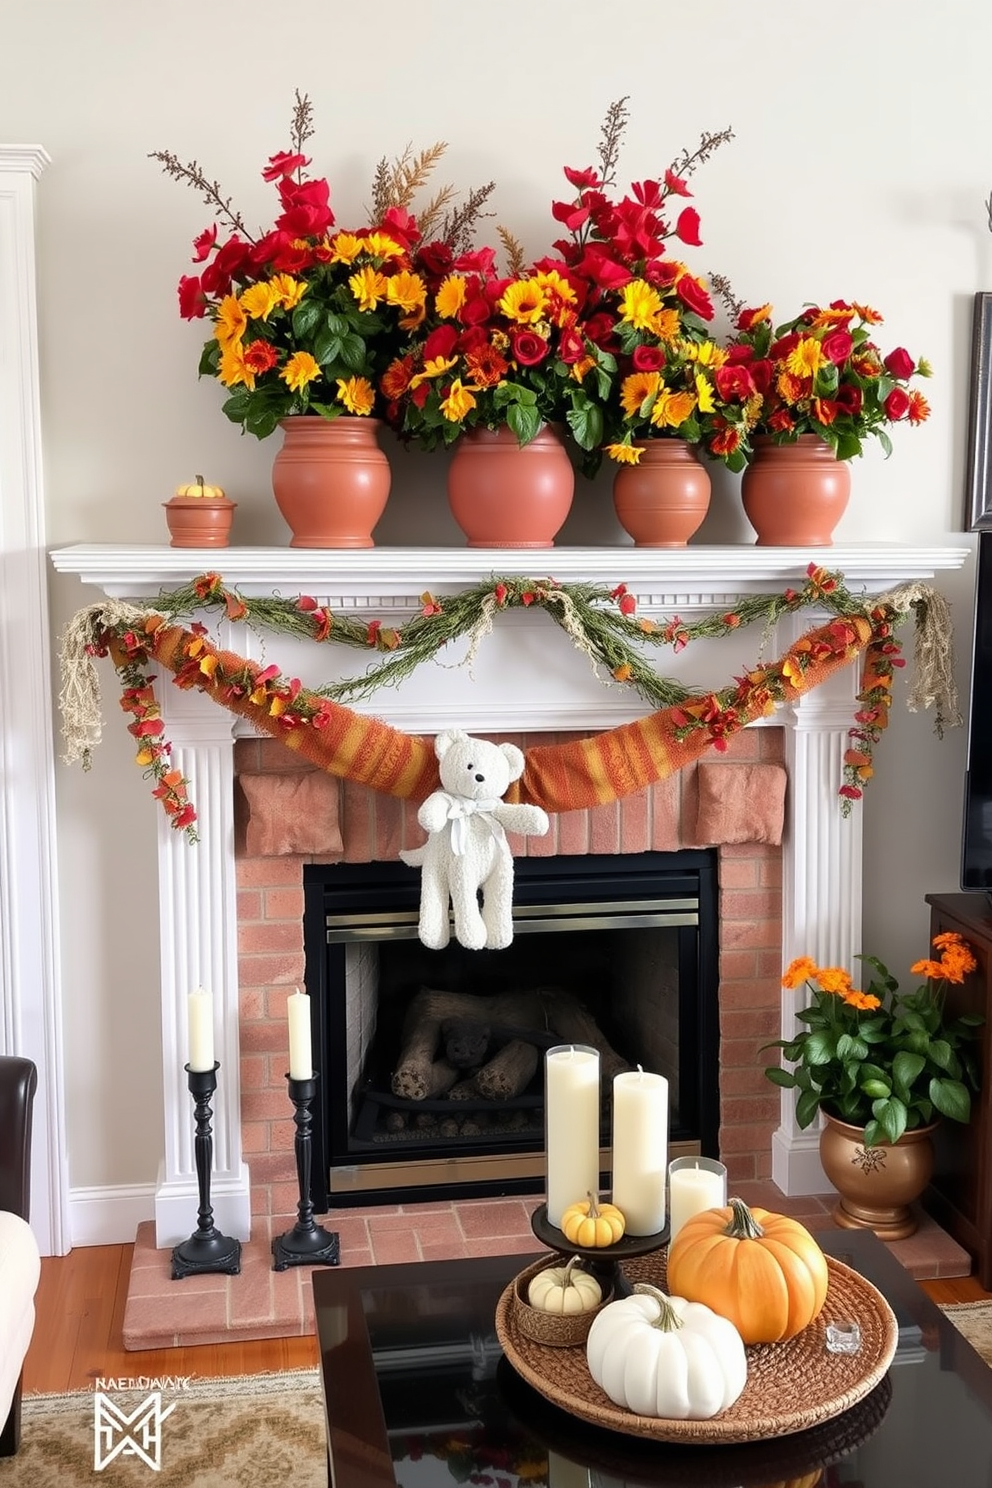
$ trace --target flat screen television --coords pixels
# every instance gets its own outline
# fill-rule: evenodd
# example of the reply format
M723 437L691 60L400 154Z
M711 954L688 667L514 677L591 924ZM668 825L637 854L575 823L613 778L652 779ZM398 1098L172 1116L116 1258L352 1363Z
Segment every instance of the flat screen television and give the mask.
M964 811L963 841L960 884L962 889L992 892L992 532L980 532L978 538L974 634Z

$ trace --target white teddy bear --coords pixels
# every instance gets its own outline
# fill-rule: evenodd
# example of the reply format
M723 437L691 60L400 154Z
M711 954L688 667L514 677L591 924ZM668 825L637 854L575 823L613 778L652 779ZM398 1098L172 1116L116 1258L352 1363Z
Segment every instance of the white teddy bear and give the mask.
M456 940L467 949L497 949L507 947L513 939L512 918L513 860L504 830L525 834L544 835L550 824L546 812L534 805L505 803L500 799L511 782L523 775L524 757L520 749L509 743L498 745L469 736L460 730L448 730L435 737L442 789L434 791L421 805L417 820L429 836L425 846L399 853L406 864L422 867L421 901L418 934L424 946L442 950L449 942L449 896L453 911ZM483 896L481 911L477 895L481 887Z

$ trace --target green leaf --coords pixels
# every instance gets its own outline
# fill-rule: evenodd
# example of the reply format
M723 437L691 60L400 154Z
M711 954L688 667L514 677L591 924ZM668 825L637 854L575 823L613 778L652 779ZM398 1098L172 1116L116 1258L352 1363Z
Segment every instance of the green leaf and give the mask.
M764 1072L767 1079L772 1083L782 1088L796 1089L798 1083L796 1077L792 1072L777 1066L766 1068Z
M813 1090L807 1090L798 1098L796 1106L796 1120L800 1128L804 1129L811 1125L818 1113L820 1101L819 1093Z
M935 1077L930 1081L929 1094L935 1108L947 1118L961 1122L968 1122L971 1111L971 1098L967 1087L960 1082Z
M836 441L835 448L838 461L845 461L860 456L862 452L861 440L856 435L841 433Z
M577 444L584 450L591 450L602 443L604 422L602 410L594 403L584 400L582 404L577 404L566 415L566 421Z
M922 1054L900 1051L894 1057L892 1070L894 1080L908 1089L924 1068L926 1062Z
M809 1033L805 1041L804 1060L807 1064L816 1065L831 1064L836 1056L836 1046L832 1035L814 1030Z
M298 343L312 334L324 315L324 309L318 301L305 299L292 311L291 322L294 340Z
M949 1070L954 1060L954 1055L949 1043L944 1039L935 1039L930 1043L929 1054L932 1061L942 1069Z
M891 1085L887 1081L876 1079L868 1079L861 1082L861 1088L865 1094L873 1099L886 1098L891 1094Z
M897 1142L906 1129L908 1114L904 1103L894 1098L875 1100L872 1106L872 1113L879 1127L884 1134L884 1140L891 1145Z
M519 404L512 404L508 407L506 417L507 423L516 436L519 444L524 445L530 442L539 431L542 421L539 411L535 406L523 406Z
M368 357L365 343L362 337L352 332L342 338L340 356L341 360L348 369L354 373L368 375Z

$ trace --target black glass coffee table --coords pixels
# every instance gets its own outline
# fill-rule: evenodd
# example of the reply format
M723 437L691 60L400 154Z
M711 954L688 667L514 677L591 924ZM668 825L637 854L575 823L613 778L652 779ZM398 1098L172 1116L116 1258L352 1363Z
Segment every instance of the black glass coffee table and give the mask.
M562 1488L758 1488L800 1477L832 1484L858 1483L864 1488L928 1488L953 1480L960 1488L985 1488L992 1480L992 1371L872 1233L830 1231L817 1235L826 1252L865 1275L887 1297L900 1327L895 1361L879 1385L852 1409L810 1430L755 1443L708 1446L648 1441L587 1424L557 1408L518 1376L502 1353L494 1325L497 1301L509 1281L537 1255L317 1271L312 1277L327 1422L330 1480L335 1488L451 1488L457 1483Z

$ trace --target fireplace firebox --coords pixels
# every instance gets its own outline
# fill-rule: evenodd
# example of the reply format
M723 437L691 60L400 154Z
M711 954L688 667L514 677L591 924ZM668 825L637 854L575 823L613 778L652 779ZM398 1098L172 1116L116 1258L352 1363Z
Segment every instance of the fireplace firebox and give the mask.
M502 951L467 951L454 941L442 951L427 950L417 938L420 874L399 863L313 865L304 869L305 978L313 1012L313 1048L320 1079L314 1123L313 1199L320 1211L348 1205L540 1192L544 1185L543 1050L555 1043L595 1041L602 1049L602 1187L609 1187L611 1072L640 1065L669 1078L671 1150L717 1155L719 1056L715 853L703 849L666 853L517 859L514 895L514 942ZM396 1074L414 1040L422 1064L436 1027L421 1023L421 1008L440 1009L437 1050L427 1056L432 1079L422 1099L396 1092ZM494 1080L499 1071L499 1096L485 1093Z

